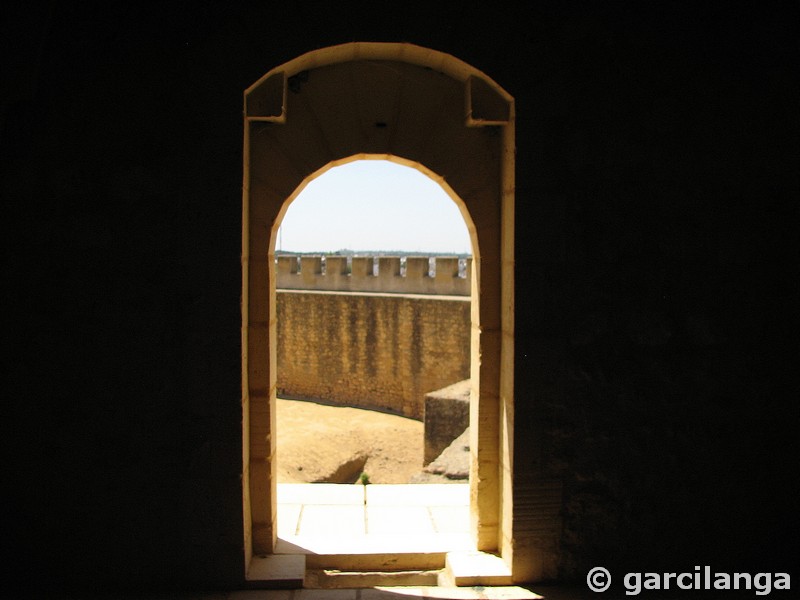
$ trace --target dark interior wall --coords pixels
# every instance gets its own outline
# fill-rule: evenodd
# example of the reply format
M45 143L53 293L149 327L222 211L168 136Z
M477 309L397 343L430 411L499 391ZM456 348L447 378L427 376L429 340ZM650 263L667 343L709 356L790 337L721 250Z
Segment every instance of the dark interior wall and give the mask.
M798 190L797 27L787 4L697 7L667 2L651 8L534 2L517 9L447 1L424 7L374 2L301 7L290 3L126 5L50 2L3 18L3 88L0 186L3 231L7 431L3 438L9 488L4 541L19 560L12 571L19 582L71 588L231 586L241 579L241 499L236 493L241 467L240 290L242 91L267 70L309 50L348 41L405 41L448 52L486 72L517 99L517 464L527 472L564 482L561 578L581 578L584 568L597 564L629 570L679 569L697 564L753 571L797 568L797 406L794 369L797 348L788 316L794 308Z
M564 479L562 573L584 573L597 564L617 565L616 572L711 564L771 570L796 560L798 519L794 510L798 412L787 387L796 350L789 321L796 276L797 194L798 120L789 107L797 102L797 80L788 61L797 59L797 45L788 41L793 26L780 15L732 6L722 12L666 3L648 14L583 10L526 23L530 31L514 48L530 61L501 80L516 97L518 113L517 391L530 395L533 409L517 414L518 425L539 442L517 453L517 462L532 461L539 472Z

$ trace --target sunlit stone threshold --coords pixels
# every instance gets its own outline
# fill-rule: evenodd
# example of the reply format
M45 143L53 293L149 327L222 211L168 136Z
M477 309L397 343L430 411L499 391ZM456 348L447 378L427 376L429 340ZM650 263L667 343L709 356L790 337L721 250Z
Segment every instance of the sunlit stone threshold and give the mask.
M374 484L369 485L317 484L278 484L278 538L276 554L305 554L309 569L370 570L426 570L443 568L447 552L473 550L473 544L469 534L469 486L465 484L428 484L408 485Z
M511 573L501 558L475 550L469 532L469 486L465 484L370 485L312 484L278 484L278 541L273 556L254 559L248 578L254 583L263 579L267 587L302 587L324 589L385 590L380 597L411 596L438 598L537 598L532 592L511 586Z

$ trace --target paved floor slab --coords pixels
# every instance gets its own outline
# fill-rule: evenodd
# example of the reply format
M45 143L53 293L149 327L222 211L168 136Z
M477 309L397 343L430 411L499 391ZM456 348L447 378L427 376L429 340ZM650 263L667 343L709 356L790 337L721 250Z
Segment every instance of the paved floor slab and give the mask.
M366 523L367 527L367 534L374 535L388 534L397 535L424 535L429 536L436 533L428 507L424 506L368 506Z
M352 554L431 553L473 549L473 544L469 532L469 486L465 484L431 484L409 485L373 484L366 486L367 501L364 505L364 486L340 484L278 484L278 543L275 553L300 553L330 555Z

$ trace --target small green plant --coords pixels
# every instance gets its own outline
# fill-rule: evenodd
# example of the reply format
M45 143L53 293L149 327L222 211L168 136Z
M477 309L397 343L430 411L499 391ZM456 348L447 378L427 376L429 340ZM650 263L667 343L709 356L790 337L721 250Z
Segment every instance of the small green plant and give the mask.
M364 486L363 489L363 500L365 507L367 504L367 486L370 482L369 476L366 472L362 472L359 478L360 483Z

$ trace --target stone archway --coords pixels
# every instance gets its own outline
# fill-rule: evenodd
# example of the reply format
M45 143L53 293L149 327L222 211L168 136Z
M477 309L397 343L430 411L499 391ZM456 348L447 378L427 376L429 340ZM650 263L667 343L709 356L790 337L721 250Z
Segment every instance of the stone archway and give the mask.
M290 198L310 176L329 166L358 157L381 157L424 167L460 198L476 251L473 261L471 459L471 530L477 549L499 552L508 565L512 565L513 388L514 100L488 77L450 55L407 44L379 43L352 43L311 52L270 71L245 92L242 287L243 496L245 563L249 564L254 554L272 554L276 539L275 422L276 369L274 248L277 229Z

